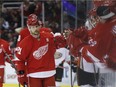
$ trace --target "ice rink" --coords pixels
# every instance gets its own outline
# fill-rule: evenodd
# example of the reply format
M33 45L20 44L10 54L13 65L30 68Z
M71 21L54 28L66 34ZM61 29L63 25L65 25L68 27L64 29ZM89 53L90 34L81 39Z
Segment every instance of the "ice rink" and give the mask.
M4 76L5 80L4 83L5 81L4 87L19 87L18 81L17 80L17 76L14 69L11 67L9 63L6 63L5 72L5 78ZM65 66L64 71L62 83L62 87L71 87L71 80L70 67L67 63L64 63L64 68ZM72 82L74 79L75 73L72 73ZM75 86L73 87L78 87L77 84L76 80L74 83Z

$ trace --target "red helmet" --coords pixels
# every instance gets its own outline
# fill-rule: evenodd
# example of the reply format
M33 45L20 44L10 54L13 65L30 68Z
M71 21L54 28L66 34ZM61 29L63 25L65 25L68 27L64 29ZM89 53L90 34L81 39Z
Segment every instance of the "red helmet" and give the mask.
M43 23L37 19L39 18L34 14L30 14L28 17L27 21L27 25L32 26L39 25L43 25Z

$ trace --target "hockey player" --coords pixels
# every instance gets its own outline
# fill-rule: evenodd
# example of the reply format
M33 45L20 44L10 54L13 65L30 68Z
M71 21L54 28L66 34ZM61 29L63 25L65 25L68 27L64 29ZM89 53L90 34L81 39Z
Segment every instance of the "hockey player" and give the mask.
M70 52L70 54L74 57L78 57L80 48L86 44L87 44L88 38L88 33L86 29L85 30L83 26L79 28L74 30L74 31L71 32L67 38L67 42ZM80 40L80 38L81 38L81 39Z
M25 69L27 69L25 64L20 61L16 59L13 59L13 61L15 64L19 72L18 75L18 80L21 85L24 85L24 82L26 86L27 83L27 75L26 77L27 73L26 75L27 70ZM20 28L16 29L17 34L18 32L19 34L17 41L17 47L18 45L23 39L29 35L30 35L30 33L28 27L24 27L22 30L22 28L18 29ZM36 28L40 27L38 26L43 27L43 23L39 20L35 14L32 14L28 17L31 17L28 19L37 21L37 24L35 21ZM20 70L24 70L25 72L25 74L22 73L24 72L20 72ZM29 25L33 24L34 21L29 24ZM17 50L16 48L15 50ZM28 25L27 24L27 26L28 26Z
M114 69L116 68L114 67L109 65L109 64L113 64L114 63L115 66L115 58L114 58L115 56L113 52L114 52L115 48L114 42L115 40L115 15L112 11L111 13L109 8L108 7L108 6L100 6L100 8L99 6L97 10L97 14L100 18L100 22L102 22L98 24L94 30L93 28L93 32L92 30L91 34L94 34L94 38L93 36L90 41L89 41L91 45L87 47L89 49L87 50L88 52L87 51L88 55L89 56L93 59L89 60L87 58L87 61L91 62L89 61L103 62L105 61L108 66ZM94 55L94 58L90 56ZM107 58L110 61L106 61ZM104 13L102 12L105 11ZM111 62L112 62L112 63L108 63ZM103 34L104 32L104 36ZM106 38L107 36L107 40Z
M101 32L102 24L102 23L99 23L98 23L96 27L89 32L89 38L90 36L89 40L89 44L91 45L84 46L82 50L82 58L83 58L82 60L84 61L82 65L80 66L85 68L83 69L87 72L88 72L92 71L88 69L90 69L93 67L89 68L88 68L90 64L94 61L97 61L93 63L94 70L95 74L92 75L91 73L92 76L85 74L84 75L85 78L89 78L88 79L90 82L91 83L91 82L95 80L95 85L98 85L98 77L97 73L99 73L99 69L97 69L97 67L101 68L105 68L104 70L106 70L106 68L104 67L106 67L103 62L103 54L105 53L101 53L106 51L104 50L108 49L104 47L105 48L101 48L104 46L100 46L105 42L103 42L105 39L105 37L102 32L101 37L99 36ZM106 16L103 17L106 17L107 22L111 20L110 17L111 19L114 15L114 14L112 11L111 13L109 9L107 9L106 12ZM92 55L97 55L101 60L99 60L94 56ZM83 87L91 87L92 86L89 86L93 84L89 84L88 86L87 85ZM103 23L103 20L103 19L101 17L99 18L101 21L101 18ZM115 68L115 64L111 63L109 64L112 64ZM91 78L94 77L93 80L90 80L90 78ZM100 15L103 11L103 7L102 10L100 13ZM104 32L106 32L106 28L103 29L105 29ZM102 55L101 59L100 56L100 55ZM104 25L104 28L106 25L108 24ZM109 35L108 33L106 36ZM104 38L104 39L102 38L103 36ZM97 39L99 41L96 41ZM104 45L106 45L107 41L106 43ZM108 55L104 56L107 57L107 56ZM105 86L104 86L102 87L107 87ZM88 66L86 67L83 66ZM80 75L79 77L81 78ZM94 40L95 38L96 40ZM114 19L115 21L115 18Z
M76 35L79 36L80 36L81 33L82 36L77 38L76 36L77 40L78 39L76 43L79 43L80 40L82 45L77 46L78 50L77 50L79 55L77 56L78 58L78 66L77 64L78 68L77 73L78 85L81 87L96 87L98 83L98 78L99 74L98 76L99 72L97 71L99 71L98 67L92 63L88 62L83 58L83 53L82 55L81 50L85 47L89 45L88 40L89 42L90 37L91 38L89 33L94 29L99 22L99 18L96 14L96 12L93 8L90 12L89 10L88 19L87 17L85 25L82 29L81 27L81 31L79 31L80 29L77 31ZM87 32L84 32L85 31Z
M97 66L92 65L94 64L92 63L90 63L85 60L82 56L81 53L81 49L85 46L89 45L88 41L89 39L89 33L90 33L92 29L96 27L97 23L99 23L99 19L97 15L96 16L96 12L93 8L89 13L89 19L88 17L86 24L85 22L85 26L81 26L81 27L73 31L69 36L67 40L68 40L68 44L70 51L71 55L76 59L77 59L78 62L77 67L78 65L77 70L77 77L78 85L82 87L87 87L96 86L96 85L98 81L98 72L94 71L99 69L95 67Z
M77 72L76 70L77 74L77 81L79 82L77 82L80 87L91 87L91 85L96 85L94 75L95 75L94 72L93 64L91 63L89 63L84 60L82 60L82 58L81 51L80 51L84 46L89 45L88 42L88 29L87 31L86 27L83 26L73 31L69 36L67 40L68 40L68 44L70 51L71 55L73 56L76 61L77 59Z
M77 61L76 67L77 65L77 72L76 70L77 74L77 77L78 85L82 87L87 87L85 85L87 85L95 82L94 77L94 73L93 69L94 69L92 64L93 63L89 64L87 62L79 60L81 59L81 55L80 51L83 46L88 45L88 33L86 29L84 29L84 27L79 28L81 29L74 30L77 32L72 32L72 35L71 33L69 40L68 38L68 43L71 55L74 57L75 63ZM89 71L86 71L85 67L89 69ZM81 64L83 64L84 62L84 66L82 67L81 68ZM88 76L90 78L85 78ZM88 87L91 87L89 86L91 85L87 86Z
M21 30L19 33L18 39L17 42L17 46L26 36L30 35L30 33L28 29L28 27L26 27L22 29ZM35 14L31 14L31 17L34 16L36 16L36 19L34 19L38 21L38 26L39 26L43 27L43 23L38 19L37 20L37 16ZM38 27L37 26L37 28L38 28ZM30 18L30 19L31 19L31 18Z
M8 42L2 39L0 39L0 87L3 87L4 79L4 74L5 62L9 62L10 63L12 58L12 54L10 48L10 46Z
M19 44L17 48L16 57L23 63L27 62L27 69L28 73L27 75L29 79L28 84L29 87L44 87L55 86L55 77L54 79L55 71L55 65L54 54L56 49L55 46L53 36L50 32L47 31L47 32L43 30L46 29L45 30L48 28L45 29L45 28L42 30L41 31L41 27L38 22L36 16L33 16L32 14L30 15L29 16L27 22L28 30L29 28L30 35L23 39Z
M110 10L108 6L100 6L98 7L96 12L100 19L100 21L94 29L89 33L91 37L89 41L89 44L91 45L86 46L85 45L83 49L82 50L82 56L87 62L92 63L93 61L94 65L96 65L103 70L108 70L108 68L115 70L116 70L116 61L115 57L116 57L115 53L116 49L115 40L116 39L115 36L115 27L116 22L115 13ZM108 82L105 83L105 81L103 85L101 82L102 86L102 87L106 87L106 85L104 85ZM96 72L99 72L97 71L99 70L95 69ZM110 73L113 72L110 69ZM113 87L115 83L112 83ZM105 73L109 74L109 73L105 72ZM104 78L105 77L101 78L104 79ZM99 84L97 85L99 86ZM101 87L101 84L100 86Z

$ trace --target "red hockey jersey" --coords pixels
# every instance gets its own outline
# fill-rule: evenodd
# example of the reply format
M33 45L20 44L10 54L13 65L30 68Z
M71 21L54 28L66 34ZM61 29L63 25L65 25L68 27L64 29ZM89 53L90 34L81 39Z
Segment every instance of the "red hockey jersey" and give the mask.
M17 44L19 44L26 36L30 35L30 33L27 27L25 27L25 28L20 31L22 32L20 32L18 37Z
M0 39L0 65L5 65L5 60L8 62L10 62L8 58L6 57L5 53L6 52L10 57L11 53L10 46L8 42L2 39ZM5 51L5 52L4 52L4 51Z
M95 29L93 29L90 33L90 37L91 35L89 42L90 45L89 45L85 47L84 48L82 54L83 52L82 56L83 55L85 59L89 62L97 62L101 61L99 62L105 62L103 61L107 58L110 58L112 61L116 63L116 52L115 54L116 50L116 20L115 18L111 20L108 20L106 23L102 24L101 23L97 25Z
M17 57L22 61L27 61L27 65L28 73L43 72L53 70L55 70L55 65L54 54L56 49L55 48L54 42L53 35L48 32L40 32L40 39L39 41L35 38L30 35L26 37L26 38L22 40L17 48L18 50L16 54Z
M67 43L71 54L72 56L77 57L80 50L83 46L87 44L88 38L88 34L87 30L83 27L79 27L81 28L75 30L71 33L67 39Z

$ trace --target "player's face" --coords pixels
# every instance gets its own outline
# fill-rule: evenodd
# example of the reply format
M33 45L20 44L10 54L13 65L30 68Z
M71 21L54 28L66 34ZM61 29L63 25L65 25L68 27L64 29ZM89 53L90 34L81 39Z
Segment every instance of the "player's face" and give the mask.
M28 28L30 32L30 33L33 37L38 38L39 36L39 28L41 28L41 26L37 25L33 26L28 26Z

